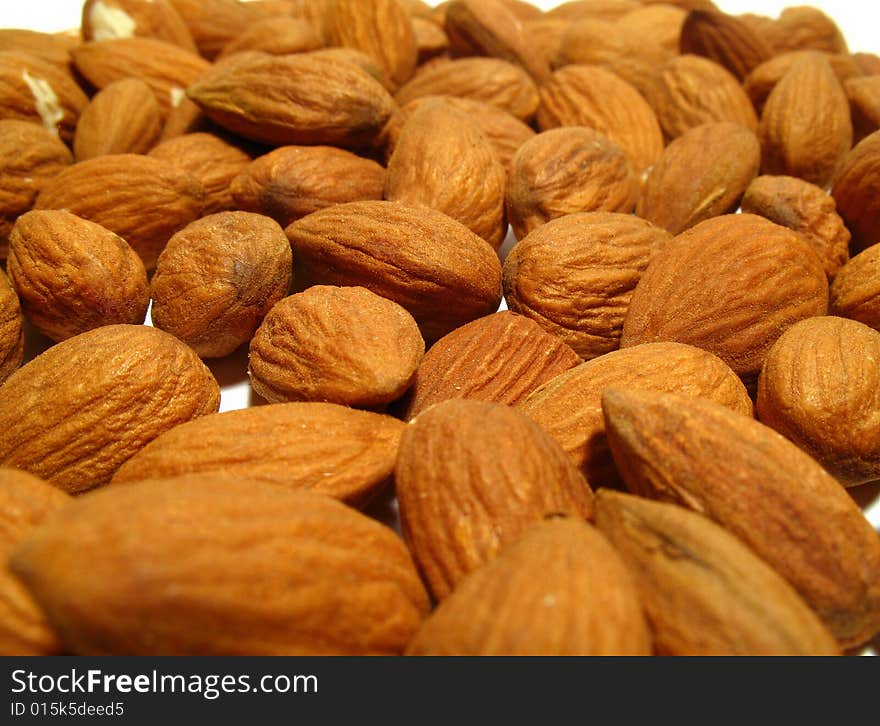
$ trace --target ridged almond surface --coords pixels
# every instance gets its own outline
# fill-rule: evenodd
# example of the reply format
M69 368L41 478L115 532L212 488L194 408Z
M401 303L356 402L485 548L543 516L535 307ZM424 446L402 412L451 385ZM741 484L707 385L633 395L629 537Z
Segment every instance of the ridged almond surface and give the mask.
M287 294L292 279L292 257L289 243L281 227L271 218L247 212L235 211L205 216L191 223L172 237L160 256L149 287L152 300L151 318L155 326L170 333L187 344L203 358L224 357L249 341L270 309Z
M758 125L758 119L749 97L744 91L737 78L722 66L704 57L693 55L682 55L668 61L655 76L654 81L646 90L646 98L652 107L667 138L675 139L687 131L702 124L726 121L736 123L755 131Z
M251 24L264 18L278 16L278 10L260 2L240 2L236 0L169 0L186 24L195 42L200 54L206 58L213 59L218 56L225 46Z
M596 529L585 523L571 519L557 518L534 525L517 541L504 550L498 558L467 576L455 590L424 622L407 648L407 655L507 656L514 655L546 656L555 655L650 655L651 641L632 578L620 558Z
M305 54L280 56L250 54L233 63L216 67L188 89L187 94L213 121L235 133L258 142L277 145L292 144L330 144L350 147L368 144L378 135L393 111L393 100L382 86L358 66L348 62Z
M449 39L441 26L429 20L419 17L409 16L412 27L418 54L418 64L422 64L432 58L446 54L449 49Z
M836 203L838 212L845 222L852 235L852 248L854 254L880 242L880 130L869 135L855 146L844 159L843 163L833 182L832 195Z
M601 402L602 391L609 386L663 391L710 399L745 415L752 415L752 403L741 380L717 357L694 347L677 343L652 343L612 352L569 370L537 389L517 407L549 432L573 459L593 487L611 486L621 482L607 444Z
M830 292L830 309L833 314L859 321L880 332L880 246L873 245L853 258L840 269L832 284Z
M99 225L65 211L33 210L20 217L11 231L7 271L29 321L43 334L55 341L61 341L100 326L114 324L139 324L144 321L150 298L146 272L142 261L124 239Z
M842 219L837 213L834 199L822 189L801 179L787 176L765 176L756 177L749 186L742 200L742 211L764 217L775 223L789 228L801 234L823 261L826 273L831 280L850 257L848 249L851 236Z
M260 406L205 416L175 427L156 438L119 468L112 480L112 484L201 474L226 475L262 481L291 489L308 489L334 497L353 505L362 504L390 480L404 424L392 417L333 404L319 403L286 403Z
M116 154L102 156L74 164L45 185L34 205L35 209L54 209L65 210L101 225L124 238L140 256L148 270L154 268L160 253L171 236L202 214L204 201L204 189L196 177L168 162L137 154Z
M672 3L659 2L657 3L644 3L621 16L617 21L619 25L623 27L634 37L640 36L652 45L661 48L671 57L679 54L679 40L682 26L687 15L687 9Z
M85 496L20 545L13 556L12 566L46 612L69 652L96 655L239 655L400 654L428 610L428 600L406 548L391 529L322 494L289 490L258 481L203 475L117 486Z
M694 54L708 57L726 68L742 81L754 67L767 60L773 55L773 50L767 41L737 17L712 10L695 9L689 13L682 27L680 39L680 49L683 54Z
M586 17L601 20L616 20L641 6L638 0L567 0L547 10L546 16L553 19L560 19L573 22Z
M858 322L839 317L825 316L801 321L783 334L770 350L759 378L756 412L760 420L792 441L818 461L845 486L854 486L880 479L880 363L880 332Z
M281 17L270 17L256 21L250 24L224 47L221 57L245 51L257 51L277 55L282 55L312 51L323 47L323 43L315 28L304 19Z
M291 224L286 230L298 269L314 284L362 286L401 305L415 318L427 343L432 342L467 322L496 311L501 300L501 267L497 256L489 245L455 220L428 208L417 208L386 201L365 201L338 205L318 211Z
M853 133L849 105L844 91L827 60L819 54L810 53L800 58L772 91L763 109L759 131L762 150L762 174L783 174L798 177L822 187L831 181L852 146Z
M82 36L87 41L98 41L123 37L149 37L179 46L191 52L196 52L196 44L184 20L168 0L87 0L83 5L81 25Z
M539 227L515 245L506 258L503 270L504 295L509 309L535 320L543 329L564 341L581 357L588 360L617 349L627 309L634 289L651 259L672 237L667 232L631 215L601 212L566 215Z
M798 234L754 214L723 215L706 221L676 237L655 256L636 287L624 323L621 346L625 348L649 342L674 341L697 346L717 355L745 380L751 382L756 378L770 347L787 328L802 319L825 314L828 306L828 284L821 259Z
M553 219L580 212L602 211L628 213L635 205L639 189L639 182L633 165L623 150L601 133L585 127L563 127L545 131L526 141L517 152L512 162L506 195L506 206L511 225L518 240Z
M663 136L656 116L647 102L635 88L611 72L599 67L587 66L569 66L556 70L540 90L541 103L537 117L539 127L544 130L561 126L585 126L602 133L626 152L639 174L659 159L663 150Z
M707 518L681 507L604 489L597 494L596 526L610 541L631 572L652 631L655 653L666 655L714 655L837 655L841 652L833 636L788 583L738 539Z
M253 390L269 402L314 401L373 408L381 407L401 397L409 386L424 354L424 343L414 318L401 306L362 287L338 287L317 285L280 301L269 312L250 343L248 372Z
M19 300L5 273L0 268L0 384L8 378L22 363L24 356L24 320Z
M508 405L460 399L441 402L419 414L403 431L394 477L404 537L435 600L444 601L466 575L492 560L535 523L554 513L585 519L593 514L593 493L568 456L546 431Z
M80 42L80 38L68 36L64 34L42 32L20 28L1 28L0 33L0 51L12 51L34 55L68 72L72 63L69 51Z
M705 220L735 211L747 187L758 173L761 159L761 146L753 131L736 123L718 122L698 126L687 131L670 143L648 175L635 208L638 215L673 234L679 234Z
M812 458L771 429L754 420L707 401L654 392L606 390L603 399L609 441L616 461L629 490L636 494L681 504L713 519L737 537L787 580L830 629L843 648L861 644L880 630L880 538L846 490Z
M61 653L62 646L43 613L23 585L8 568L6 561L19 543L31 535L48 516L70 503L71 499L63 492L37 478L16 469L0 468L0 564L0 656L53 655Z
M538 324L526 317L510 311L501 311L464 325L440 339L429 349L417 371L413 384L403 403L401 416L408 421L434 404L445 400L462 398L515 405L540 385L580 363L582 359L559 338L544 331Z
M847 41L835 22L819 8L804 6L784 8L778 18L765 30L764 35L776 53L799 50L815 50L833 53L848 53Z
M0 389L0 465L23 469L68 492L79 492L108 483L118 467L158 435L179 424L218 410L220 396L217 382L193 351L170 335L148 326L112 325L86 332L53 346L14 373Z
M396 103L402 107L415 99L431 95L446 95L483 101L507 111L519 119L527 121L533 117L538 108L539 100L538 90L534 82L524 70L516 65L499 59L489 58L462 58L433 66L421 71L395 93Z
M415 206L423 205L437 210L461 223L496 249L502 245L507 229L505 214L505 192L507 174L491 144L479 128L463 112L441 101L430 101L423 104L413 111L403 126L388 164L384 190L385 199Z
M847 79L844 83L844 88L850 105L855 142L859 141L880 128L880 75L867 76Z

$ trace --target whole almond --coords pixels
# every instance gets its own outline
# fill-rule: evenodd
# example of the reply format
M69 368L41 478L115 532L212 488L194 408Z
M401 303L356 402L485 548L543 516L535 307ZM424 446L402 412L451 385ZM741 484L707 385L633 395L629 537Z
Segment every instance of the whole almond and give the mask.
M585 127L563 127L542 132L524 143L517 152L512 162L506 196L506 207L516 238L521 240L532 231L553 219L578 212L602 211L627 213L633 210L638 195L639 183L634 167L624 151L601 133Z
M632 573L651 629L656 653L666 655L839 655L839 648L833 636L788 583L738 539L707 518L681 507L604 489L597 494L597 527L611 542Z
M467 576L424 622L407 648L408 655L534 655L647 655L651 653L651 644L640 602L631 577L622 561L597 530L589 525L572 519L557 518L533 525L521 538L502 551L498 558Z
M769 42L776 53L798 50L815 50L833 53L848 53L846 40L835 22L819 8L804 6L784 8L778 19L765 30L764 36Z
M205 216L191 223L172 237L160 256L150 286L152 301L152 320L155 326L170 333L187 344L202 358L226 356L251 339L263 319L272 307L287 294L292 276L292 263L290 245L281 227L268 217L251 213L235 211Z
M565 452L543 429L515 410L502 404L460 399L441 402L419 414L404 431L394 474L403 533L431 593L438 601L446 598L466 575L494 558L509 544L522 535L530 525L554 513L584 519L592 515L592 492Z
M648 175L639 197L635 213L675 235L693 227L704 220L735 211L747 187L758 173L761 159L761 146L754 132L743 126L730 122L718 122L698 126L687 131L670 143Z
M543 383L580 363L580 357L556 336L547 333L536 323L528 318L510 311L501 311L464 325L437 341L426 354L416 373L415 379L402 407L402 418L409 420L436 403L446 400L461 398L515 405Z
M602 399L613 456L628 487L633 493L682 504L715 520L740 539L790 583L829 628L844 648L861 644L880 629L880 537L841 485L807 454L767 426L711 402L655 392L607 389Z
M240 2L236 0L169 0L186 24L195 42L200 54L211 61L222 51L225 46L251 24L267 17L278 17L278 9L259 2Z
M847 154L839 171L833 182L832 192L838 211L852 234L852 248L854 254L880 242L880 160L880 131L871 134L861 141Z
M424 353L424 342L413 317L399 305L361 287L336 287L319 285L281 300L269 312L250 344L248 373L255 392L270 402L299 401L317 401L372 408L381 407L401 397L409 386Z
M0 465L23 469L68 492L79 492L108 483L118 467L159 434L190 419L216 411L219 405L219 386L211 373L190 349L165 332L146 326L112 325L85 332L52 347L14 373L0 389Z
M430 59L447 53L449 49L449 39L441 26L429 20L419 17L410 16L410 20L418 53L418 64L422 64Z
M87 41L95 41L136 36L153 38L173 44L192 52L196 52L196 44L185 22L169 0L87 0L83 5L81 26L83 38Z
M880 128L880 76L872 75L847 79L844 83L844 88L850 105L855 141L859 141Z
M112 487L90 495L62 512L15 550L11 566L49 615L69 653L90 654L215 655L224 654L399 654L404 648L430 606L406 547L390 529L325 495L286 489L257 481L204 475ZM74 556L88 558L87 571L74 565Z
M0 383L4 382L22 363L24 356L24 321L19 300L5 273L0 268Z
M680 49L683 54L694 54L708 57L726 68L742 81L753 68L770 58L773 54L772 47L763 37L757 34L745 23L734 16L711 10L694 9L689 13L682 27L680 41Z
M742 212L757 214L801 234L823 261L824 267L829 279L833 278L849 258L848 248L851 236L837 212L834 200L822 189L801 179L785 176L760 176L753 180L742 199Z
M755 215L741 214L717 217L701 223L676 237L655 255L635 290L624 322L621 347L637 346L646 342L675 341L697 346L717 355L749 383L755 381L770 347L785 330L799 320L826 313L828 304L828 282L820 258L797 233Z
M1 28L0 33L0 52L7 51L13 51L17 53L25 53L39 58L65 71L70 71L72 62L70 55L70 50L80 43L80 38L67 36L63 34L48 33L19 28Z
M34 210L20 217L11 231L7 271L20 300L24 312L35 328L54 341L61 341L100 326L114 324L139 324L144 321L150 298L146 272L142 261L124 239L99 225L64 211Z
M672 238L667 232L631 215L596 212L566 215L537 228L514 247L507 256L503 269L503 283L505 298L509 308L534 320L545 330L563 340L581 357L588 360L618 349L625 315L634 289L654 254Z
M23 585L8 568L6 561L19 543L31 535L47 517L72 501L65 493L37 478L19 470L0 467L0 559L4 563L0 568L0 652L3 656L50 655L61 654L62 646L43 613Z
M291 17L269 17L250 24L224 47L220 57L226 56L245 51L257 51L277 55L282 55L312 51L323 47L323 42L315 28L305 20Z
M681 28L687 15L687 10L672 3L647 3L633 9L620 17L617 21L618 25L625 28L634 38L640 36L648 40L651 44L663 49L670 57L678 55Z
M572 22L585 18L593 18L599 20L617 20L641 6L638 0L568 0L557 5L546 12L547 18L560 19Z
M416 208L385 201L366 201L338 205L318 211L291 224L286 230L298 268L312 283L333 285L362 286L401 305L414 316L426 341L432 342L467 322L496 311L501 297L501 267L497 256L489 245L455 220L428 208Z
M859 321L880 332L880 246L873 245L853 258L839 270L831 286L830 295L830 309L833 314Z
M691 346L675 343L652 343L612 352L576 367L556 377L534 391L517 407L549 432L572 458L594 487L617 485L621 482L608 448L601 402L602 391L609 386L673 392L710 399L745 415L752 415L752 403L743 384L730 368L714 355Z
M255 407L205 416L175 427L160 435L121 466L112 479L112 484L201 474L224 475L262 481L291 489L308 489L337 498L354 506L364 504L390 480L404 424L390 416L324 403L287 403Z
M384 192L385 199L411 205L423 205L435 209L460 222L496 249L500 247L506 234L505 201L506 172L489 141L475 124L461 111L441 101L433 101L422 104L412 112L401 130L393 153L388 163Z

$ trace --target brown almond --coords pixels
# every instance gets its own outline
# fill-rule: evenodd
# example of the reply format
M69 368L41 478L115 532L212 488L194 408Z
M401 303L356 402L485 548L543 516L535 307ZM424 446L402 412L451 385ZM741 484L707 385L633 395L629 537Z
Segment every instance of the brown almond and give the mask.
M186 24L171 2L167 0L88 0L83 4L81 28L83 38L87 41L95 41L136 36L152 38L176 45L192 52L196 52L196 44Z
M421 64L437 56L447 53L449 49L449 39L442 27L431 21L420 17L411 16L410 20L418 53L418 64Z
M0 52L11 51L18 53L24 53L35 56L69 73L71 67L70 50L81 42L79 38L66 37L62 34L41 32L22 28L1 28L0 33Z
M853 258L838 271L830 290L830 309L833 314L859 321L880 332L880 246L873 245Z
M241 33L224 46L220 58L244 51L257 51L277 55L282 55L312 51L323 47L323 42L314 27L305 20L291 17L268 17L249 24Z
M22 364L24 356L24 334L23 327L24 321L19 300L5 273L0 267L0 385Z
M456 589L424 622L407 648L407 655L507 656L516 655L548 656L553 655L649 655L651 651L650 637L632 579L623 562L595 528L576 520L559 518L535 524L517 541L502 551L498 558L464 578Z
M859 141L880 128L880 74L847 79L844 83L844 88L850 105L855 141Z
M754 31L744 22L734 16L711 10L694 9L689 13L682 27L680 41L680 49L683 54L694 54L708 57L726 68L741 81L757 66L767 60L774 54L769 43Z
M847 154L839 171L833 182L832 193L836 203L838 212L845 222L852 235L852 249L854 254L880 242L880 174L880 131L871 134L861 141Z
M664 655L840 655L840 650L833 636L787 582L734 536L704 516L680 507L605 489L598 492L596 522L600 531L608 538L633 575L652 633L656 653Z
M400 654L430 606L404 543L389 528L322 494L286 489L257 481L204 475L112 487L89 495L68 508L16 549L11 566L48 614L69 652L81 654L230 655ZM90 563L86 571L73 564L82 558Z
M681 504L711 518L739 538L792 585L837 638L843 648L859 645L880 630L880 537L840 484L807 454L767 426L711 402L656 392L608 389L603 397L608 436L616 463L631 493Z
M574 22L585 17L600 20L617 20L640 6L639 0L568 0L557 5L546 12L547 18L559 19Z
M679 54L679 43L681 28L688 13L683 7L679 7L674 4L665 3L647 4L633 9L620 17L616 22L622 27L633 37L641 37L651 44L663 50L670 58Z
M490 561L531 526L553 513L584 519L592 515L592 492L565 452L544 430L514 409L501 404L459 399L441 402L419 414L404 430L395 470L396 490L404 535L432 595L443 601L466 575Z
M836 24L828 15L818 8L806 6L784 8L778 19L766 28L764 35L776 53L799 50L814 50L832 53L848 53L848 48L845 38Z

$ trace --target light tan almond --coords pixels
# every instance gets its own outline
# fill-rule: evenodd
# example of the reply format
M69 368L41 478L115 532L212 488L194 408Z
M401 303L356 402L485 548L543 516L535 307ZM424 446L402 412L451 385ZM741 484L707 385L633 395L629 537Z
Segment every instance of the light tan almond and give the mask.
M62 34L48 33L18 28L1 28L0 33L0 52L10 51L32 55L56 66L60 69L69 72L71 68L72 60L70 56L70 50L81 42L79 37L69 37Z
M250 24L237 36L225 45L220 57L222 57L245 51L257 51L277 55L282 55L312 51L323 47L323 42L314 27L305 20L291 17L269 17Z
M87 41L100 41L114 38L139 37L149 37L179 46L191 52L196 52L196 44L186 24L169 0L87 0L83 5L81 27L83 38Z

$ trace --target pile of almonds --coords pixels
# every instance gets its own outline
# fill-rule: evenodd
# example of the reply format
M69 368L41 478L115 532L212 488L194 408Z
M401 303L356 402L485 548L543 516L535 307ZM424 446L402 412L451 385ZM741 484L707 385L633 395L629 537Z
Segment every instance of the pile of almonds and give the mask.
M868 650L880 629L880 536L865 514L880 479L880 56L852 51L832 19L813 7L791 7L777 17L724 14L708 0L573 0L545 12L521 0L451 0L434 7L415 0L86 0L79 32L55 34L0 29L0 401L0 654L835 654ZM220 413L221 385L245 376L244 350L253 405Z

